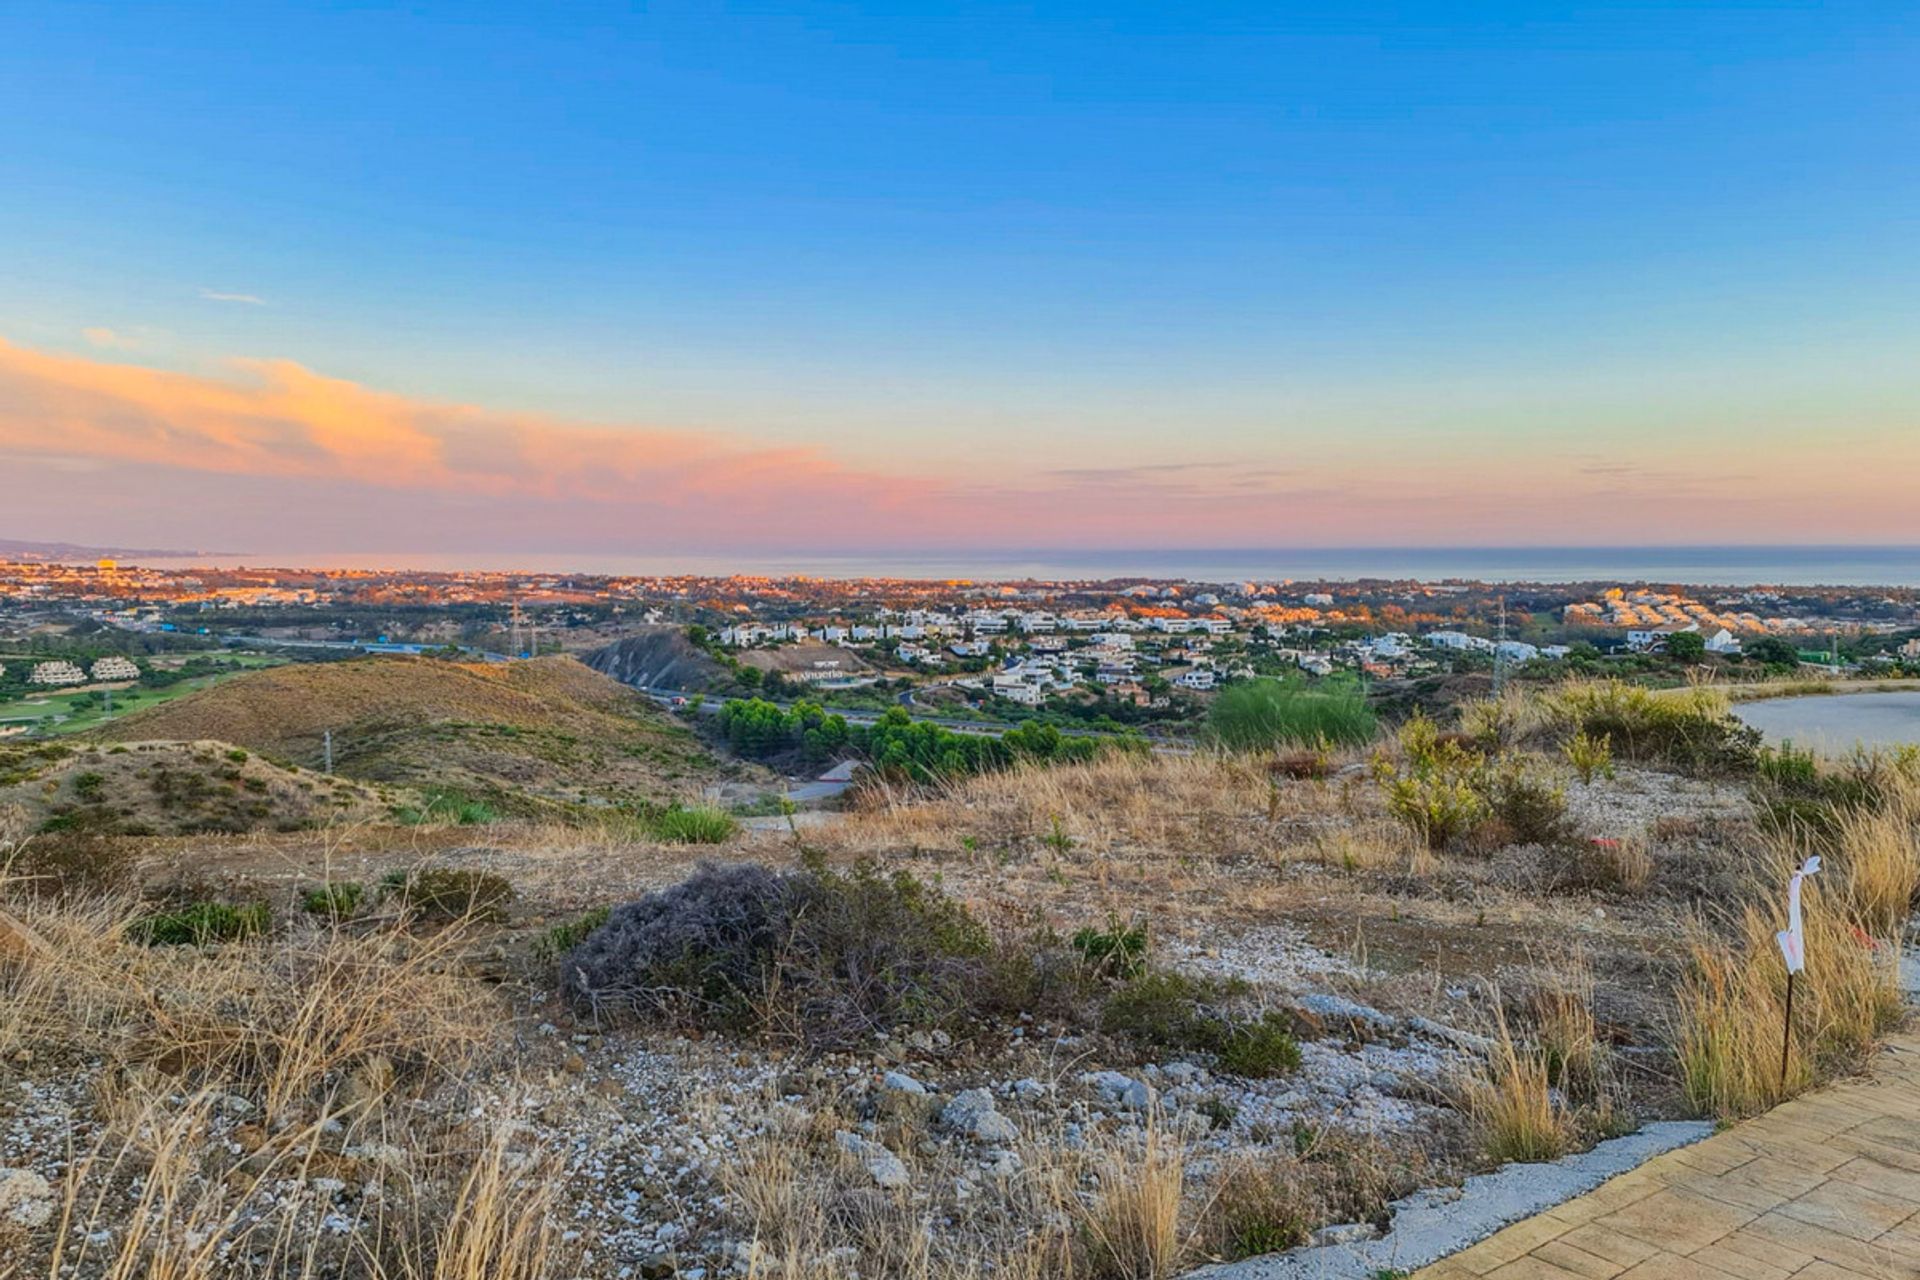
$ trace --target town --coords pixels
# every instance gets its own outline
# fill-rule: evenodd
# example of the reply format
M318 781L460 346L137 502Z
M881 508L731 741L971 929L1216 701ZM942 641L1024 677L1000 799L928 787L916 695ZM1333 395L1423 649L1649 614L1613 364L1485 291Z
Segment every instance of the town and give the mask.
M926 716L1011 722L1037 718L1086 727L1176 730L1203 717L1209 697L1234 681L1265 677L1354 679L1442 703L1455 677L1556 680L1570 673L1640 675L1708 661L1734 672L1811 665L1833 673L1900 674L1920 664L1920 593L1910 589L1704 587L1359 580L1334 582L1022 581L655 576L397 570L171 567L19 560L0 563L0 701L59 691L85 701L0 717L0 732L20 733L70 721L74 710L110 715L113 694L149 677L167 686L189 658L200 675L233 654L311 658L344 652L452 652L494 661L566 651L593 663L635 637L687 636L705 659L667 683L647 677L647 661L615 673L665 696L800 697L853 710L900 704Z

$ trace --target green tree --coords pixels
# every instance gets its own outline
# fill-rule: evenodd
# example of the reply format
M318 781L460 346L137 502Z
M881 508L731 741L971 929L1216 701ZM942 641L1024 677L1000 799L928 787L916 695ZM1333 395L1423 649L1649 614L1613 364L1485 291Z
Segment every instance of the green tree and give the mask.
M1699 663L1706 655L1705 640L1698 632L1683 632L1672 633L1667 640L1667 652L1670 657L1679 662L1690 664Z

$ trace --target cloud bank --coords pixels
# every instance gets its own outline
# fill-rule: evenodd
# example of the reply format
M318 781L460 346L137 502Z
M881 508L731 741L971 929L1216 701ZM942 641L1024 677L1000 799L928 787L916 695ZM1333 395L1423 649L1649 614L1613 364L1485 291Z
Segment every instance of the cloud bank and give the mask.
M878 551L942 548L1547 544L1920 540L1908 483L1914 446L1867 461L1809 437L1745 451L1733 467L1680 440L1651 457L1596 455L1592 440L1559 452L1447 433L1393 449L1297 430L1256 458L1125 456L1089 439L1086 466L1045 466L1003 448L966 470L905 461L891 470L839 460L829 450L647 425L598 425L398 395L323 375L290 360L233 360L214 373L183 373L20 347L0 339L0 471L11 474L5 523L11 534L277 550L514 549ZM1171 450L1206 436L1196 429L1168 433Z

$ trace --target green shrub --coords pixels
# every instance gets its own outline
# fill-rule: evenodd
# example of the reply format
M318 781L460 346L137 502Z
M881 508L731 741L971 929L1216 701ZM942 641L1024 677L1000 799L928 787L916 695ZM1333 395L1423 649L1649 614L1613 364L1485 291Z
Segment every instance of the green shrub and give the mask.
M1268 750L1277 746L1360 745L1372 740L1377 731L1377 720L1359 686L1351 681L1330 679L1311 686L1299 676L1282 679L1267 678L1231 683L1217 695L1208 713L1208 731L1213 740L1232 750Z
M1145 923L1125 924L1117 916L1110 918L1106 928L1083 927L1070 937L1069 944L1095 971L1103 975L1121 979L1133 979L1145 969L1149 939Z
M1696 772L1738 772L1751 768L1760 739L1758 731L1733 718L1725 694L1705 688L1657 691L1615 680L1568 684L1546 697L1549 715L1562 729L1594 738L1607 737L1612 754L1633 760L1655 761Z
M364 888L359 882L331 882L308 891L302 897L302 908L310 914L321 915L337 920L352 916L363 898Z
M555 961L569 953L608 920L611 909L603 906L590 911L578 919L552 926L533 943L533 953L540 960Z
M1481 824L1489 814L1490 808L1481 790L1468 779L1444 772L1391 777L1386 783L1386 800L1389 811L1418 835L1431 850L1444 851Z
M264 933L271 925L271 910L265 902L241 904L204 901L141 918L130 927L130 934L136 940L152 945L198 945L242 939Z
M250 753L243 749L235 748L226 752L226 760L236 764L244 763L250 759Z
M381 880L381 898L414 919L435 922L470 921L495 923L505 919L505 906L516 897L510 883L497 874L473 870L424 866L411 872L396 869Z
M1615 774L1610 735L1604 733L1596 737L1582 730L1562 744L1561 753L1583 783L1590 786L1597 777L1613 778Z
M419 803L396 806L392 812L398 824L411 826L446 824L469 825L487 825L497 820L497 812L490 803L454 788L431 786L420 789Z
M1302 1055L1288 1020L1278 1012L1268 1011L1255 1020L1228 1025L1216 1053L1220 1068L1232 1074L1252 1078L1269 1078L1289 1074L1301 1067Z
M1236 1019L1225 1008L1242 989L1236 985L1217 983L1169 970L1147 970L1110 995L1101 1012L1100 1025L1105 1032L1159 1049L1213 1054L1222 1071L1255 1079L1286 1075L1300 1066L1301 1054L1285 1017L1270 1010L1253 1019Z
M100 772L89 771L76 774L73 779L73 790L76 797L84 802L90 803L99 800L104 787L105 777Z
M1515 840L1522 843L1548 844L1566 833L1566 801L1563 789L1534 775L1521 759L1511 757L1501 761L1489 777L1488 798L1492 814Z
M720 844L731 838L739 828L736 819L724 811L711 808L681 808L676 806L665 810L650 820L648 824L653 837L667 843L694 844Z

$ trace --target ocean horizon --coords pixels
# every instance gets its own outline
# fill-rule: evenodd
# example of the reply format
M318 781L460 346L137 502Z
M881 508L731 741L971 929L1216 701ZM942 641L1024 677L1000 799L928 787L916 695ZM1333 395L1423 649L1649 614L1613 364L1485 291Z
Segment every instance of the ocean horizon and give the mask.
M1920 587L1920 546L1641 546L1637 547L1373 547L1272 549L1109 549L941 550L886 553L568 552L242 552L137 561L154 567L383 568L424 571L510 571L621 576L752 574L833 578L910 578L994 581L1141 578L1214 582L1395 580L1565 583L1590 581L1707 586L1854 586Z

